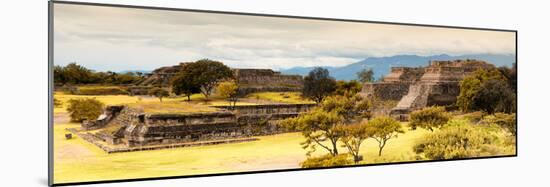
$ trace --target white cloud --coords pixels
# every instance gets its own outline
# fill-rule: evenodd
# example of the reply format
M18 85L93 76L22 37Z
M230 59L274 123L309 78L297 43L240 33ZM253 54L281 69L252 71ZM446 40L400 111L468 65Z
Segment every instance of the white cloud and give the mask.
M401 54L431 55L444 53L454 55L479 53L510 54L515 53L515 34L510 32L500 32L393 25L280 18L171 11L56 4L54 25L55 41L55 63L63 65L74 61L87 67L98 70L150 70L160 66L176 64L183 61L191 61L206 58L222 61L232 67L269 68L277 69L298 66L343 66L363 59L368 56L387 56Z

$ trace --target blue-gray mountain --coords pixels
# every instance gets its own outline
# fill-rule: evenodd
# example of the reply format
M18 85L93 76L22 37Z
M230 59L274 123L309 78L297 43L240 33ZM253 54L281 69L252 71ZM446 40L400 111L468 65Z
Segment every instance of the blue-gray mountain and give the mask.
M516 62L515 55L476 54L472 55L451 56L444 54L440 55L428 56L406 55L399 55L387 57L370 57L358 62L341 67L322 67L329 70L331 76L332 76L338 80L350 80L357 79L356 73L364 69L373 69L375 79L377 79L383 75L389 73L391 67L401 66L410 67L426 66L432 60L446 60L469 59L474 59L483 60L493 64L496 66L505 66L512 67L512 64ZM295 67L293 68L281 70L282 74L289 74L306 75L315 67Z

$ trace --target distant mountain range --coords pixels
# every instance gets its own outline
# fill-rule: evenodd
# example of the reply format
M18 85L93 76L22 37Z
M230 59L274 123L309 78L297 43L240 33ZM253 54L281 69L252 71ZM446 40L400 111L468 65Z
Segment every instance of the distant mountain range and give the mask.
M389 73L391 67L401 66L410 67L426 66L432 60L446 60L469 59L483 60L495 65L496 66L506 66L511 67L516 60L514 55L505 55L483 54L452 56L444 54L440 55L429 56L407 55L399 55L387 57L370 57L355 63L340 67L332 67L328 66L322 67L329 70L331 76L338 80L352 80L357 78L355 74L363 69L368 69L372 68L374 72L374 77L377 79L383 75ZM294 68L280 70L282 74L295 75L307 75L314 67L292 67Z

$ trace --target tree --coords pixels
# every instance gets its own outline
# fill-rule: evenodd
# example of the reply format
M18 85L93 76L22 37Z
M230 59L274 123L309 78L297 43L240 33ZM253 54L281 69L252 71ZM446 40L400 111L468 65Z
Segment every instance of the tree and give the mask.
M433 131L433 128L440 128L449 121L450 117L450 115L446 112L444 107L428 107L423 109L415 111L410 114L409 120L409 124L413 130L414 130L418 127Z
M484 69L479 69L470 75L466 76L460 83L460 92L457 98L457 105L461 110L466 111L471 111L477 109L473 105L474 98L478 93L481 88L481 85L485 82L489 80L507 80L502 75L499 70L495 69L488 70Z
M62 107L63 103L62 101L56 98L55 99L54 97L53 102L55 108L59 108Z
M201 92L205 97L207 101L212 92L214 87L220 82L227 79L233 78L233 73L230 68L226 66L220 62L207 59L203 59L186 65L182 67L182 71L189 71L188 73L193 77L194 83L200 86Z
M229 104L230 107L233 108L236 106L236 102L238 101L238 85L234 82L236 81L225 81L218 84L217 89L216 89L219 95L225 98L228 98Z
M377 117L368 122L367 133L369 134L371 138L375 139L378 143L379 150L378 155L381 156L383 148L387 145L388 140L395 138L401 133L405 133L404 132L400 123L391 117L384 116L382 117Z
M318 67L310 71L308 75L304 79L304 86L302 92L303 96L311 99L317 103L319 103L327 96L334 92L336 88L336 83L335 79L329 76L328 70L323 68Z
M94 98L85 98L83 99L72 99L68 100L68 105L67 110L70 114L71 121L74 122L81 122L85 120L89 120L96 119L100 116L99 115L103 113L103 110L104 104L98 100Z
M374 80L374 73L372 69L372 68L368 69L364 69L358 72L357 71L357 76L360 82L362 83L373 82Z
M148 95L154 96L158 98L159 98L160 102L162 102L162 98L165 97L169 96L169 91L165 90L167 89L159 88L153 88L148 91Z
M362 122L358 124L345 125L341 125L340 124L339 129L341 132L342 136L340 140L343 144L342 146L348 149L349 153L353 156L355 164L362 160L362 158L359 154L361 145L363 141L370 137L367 130L368 126L367 120Z
M505 81L501 80L488 80L482 83L479 89L472 99L471 105L473 108L482 110L490 114L497 112L503 112L508 113L515 112L515 106L516 96L514 92L508 85Z
M341 136L340 131L337 130L337 123L341 120L336 111L329 112L325 111L320 108L315 108L307 113L303 113L298 116L294 118L287 118L280 123L288 129L301 131L303 136L305 137L305 141L301 143L302 147L305 149L309 149L306 155L310 155L312 153L316 151L316 147L319 146L328 151L331 155L335 156L338 155L337 142ZM332 145L326 145L322 142L328 141Z
M359 121L363 118L368 117L368 111L371 106L369 100L363 98L359 96L349 97L335 95L326 97L320 105L319 105L324 111L335 112L341 117L340 123L349 124Z
M358 81L354 80L349 81L347 82L342 80L338 80L336 84L336 89L334 93L337 95L343 95L341 96L351 97L355 95L362 90L362 86Z
M196 81L196 76L193 74L194 72L185 67L188 65L184 65L181 71L176 74L171 80L172 90L176 95L183 95L187 97L187 101L191 101L191 95L202 92L201 91L200 85L198 81L197 79Z

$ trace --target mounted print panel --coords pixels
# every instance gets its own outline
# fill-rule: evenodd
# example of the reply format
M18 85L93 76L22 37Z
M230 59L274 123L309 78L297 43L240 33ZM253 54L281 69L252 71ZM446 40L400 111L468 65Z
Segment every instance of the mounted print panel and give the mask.
M516 31L301 17L97 4L55 1L50 3L50 169L50 182L54 185L79 184L154 179L345 167L517 156L516 132L517 84Z

